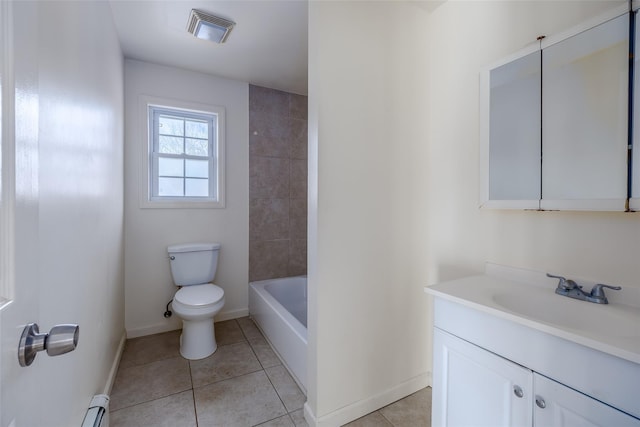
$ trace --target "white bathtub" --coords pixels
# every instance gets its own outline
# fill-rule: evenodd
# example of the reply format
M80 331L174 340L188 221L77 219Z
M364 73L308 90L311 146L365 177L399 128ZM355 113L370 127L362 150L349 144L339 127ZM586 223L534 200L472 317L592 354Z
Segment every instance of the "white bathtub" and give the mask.
M294 277L251 282L249 288L249 310L250 314L267 339L305 394L306 394L307 344L307 276Z

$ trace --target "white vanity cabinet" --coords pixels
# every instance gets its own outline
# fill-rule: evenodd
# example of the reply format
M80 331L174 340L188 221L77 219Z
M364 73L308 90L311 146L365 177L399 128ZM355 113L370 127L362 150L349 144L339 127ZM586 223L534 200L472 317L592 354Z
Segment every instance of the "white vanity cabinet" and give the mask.
M479 426L496 427L506 426L562 427L591 426L612 427L640 427L640 420L622 412L520 365L439 329L434 329L434 379L433 383L432 422L433 426L460 427Z
M639 420L574 390L534 372L534 427L548 427L552 426L563 427L585 426L620 427L636 427L640 426Z
M531 392L533 385L532 371L436 328L434 332L434 365L432 415L432 426L490 426L494 427L525 426L532 426Z
M544 273L528 271L487 264L487 274L463 278L427 287L424 292L434 297L434 321L432 425L440 427L501 426L555 427L562 426L640 427L640 290L623 288L618 294L609 293L609 304L595 304L555 294L556 280L546 277Z

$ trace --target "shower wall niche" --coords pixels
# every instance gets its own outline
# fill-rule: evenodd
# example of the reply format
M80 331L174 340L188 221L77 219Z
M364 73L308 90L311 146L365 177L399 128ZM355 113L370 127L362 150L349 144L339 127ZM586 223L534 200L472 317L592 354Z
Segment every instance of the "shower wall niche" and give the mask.
M249 85L250 174L249 203L249 280L254 281L307 274L307 97L267 88Z

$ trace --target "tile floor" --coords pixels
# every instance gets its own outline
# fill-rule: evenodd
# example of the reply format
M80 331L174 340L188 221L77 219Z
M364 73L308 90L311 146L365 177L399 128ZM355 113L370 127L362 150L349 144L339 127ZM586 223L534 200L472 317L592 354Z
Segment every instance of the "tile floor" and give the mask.
M306 398L250 318L245 318L215 323L218 350L208 358L196 361L184 360L179 353L180 330L128 340L125 347L112 391L110 403L110 427L180 427L307 426L302 409ZM430 425L431 389L427 388L351 423L349 427L409 427Z

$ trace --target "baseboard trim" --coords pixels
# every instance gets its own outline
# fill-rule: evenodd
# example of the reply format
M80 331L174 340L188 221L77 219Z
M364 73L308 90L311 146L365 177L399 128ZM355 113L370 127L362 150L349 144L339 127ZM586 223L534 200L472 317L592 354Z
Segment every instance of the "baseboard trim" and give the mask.
M423 373L383 392L341 408L335 411L317 418L306 401L304 405L304 415L308 424L313 427L331 427L343 425L390 404L422 389L431 384L431 373Z
M182 327L181 322L177 324L173 321L170 323L163 323L140 328L128 329L126 331L126 338L135 338L150 335L167 332L179 329ZM218 315L215 316L214 321L216 322L234 319L248 316L249 312L248 308L238 309L225 311L221 311Z
M123 353L126 341L126 332L123 331L117 350L114 357L110 371L107 378L107 382L104 388L103 394L110 395L118 370L120 361Z

